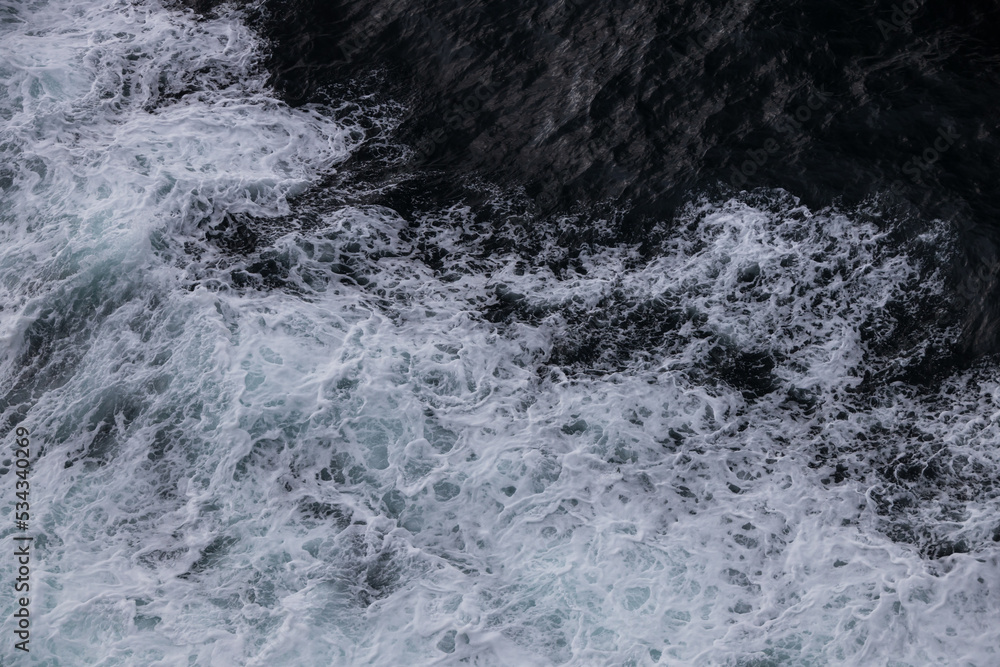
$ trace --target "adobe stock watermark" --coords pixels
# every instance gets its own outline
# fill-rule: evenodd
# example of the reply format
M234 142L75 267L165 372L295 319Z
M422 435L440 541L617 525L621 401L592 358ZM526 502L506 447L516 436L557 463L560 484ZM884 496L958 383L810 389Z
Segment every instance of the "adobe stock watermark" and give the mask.
M353 61L355 56L368 49L383 26L386 12L380 10L373 14L371 18L362 29L355 32L350 36L339 43L339 49L342 55L340 62L349 64Z
M902 167L903 173L908 175L911 182L917 185L923 185L923 176L933 169L935 165L948 150L953 146L960 136L952 127L940 126L937 131L937 135L931 144L924 148L922 152L904 163ZM904 194L905 180L897 179L889 189L894 195L899 196Z
M30 479L31 465L29 430L22 426L17 426L14 456L16 472L14 511L15 529L24 533L13 537L15 543L13 552L16 560L16 576L13 588L16 594L16 609L13 615L14 621L15 649L29 653L31 622L30 602L31 586L31 547L34 537L29 534L31 487Z
M562 171L566 173L580 174L597 161L603 155L613 148L614 144L609 134L614 128L606 123L595 128L590 139L584 145L582 153L574 156ZM546 212L555 207L558 201L558 192L563 186L563 180L559 178L550 164L543 170L541 179L541 190L533 199L542 212Z
M926 0L906 0L901 5L893 4L889 22L879 18L876 23L882 34L884 39L888 39L892 32L903 30L911 20L913 16L923 5Z
M772 125L787 138L803 133L803 124L812 119L814 113L820 111L832 97L831 93L821 90L811 93L805 103L796 108L790 116L778 120ZM735 187L740 188L779 150L781 145L776 139L770 137L764 141L762 148L748 150L745 154L746 158L741 164L733 164L729 182Z
M352 63L355 56L364 51L370 46L384 23L385 13L380 11L374 14L369 22L338 43L339 56L331 59L327 62L308 61L306 56L315 50L313 46L323 39L336 37L338 33L330 32L313 33L301 30L293 47L286 47L287 52L300 54L296 62L289 65L278 65L274 74L281 76L285 94L293 98L304 98L309 96L317 75L328 76L336 67Z
M586 6L590 4L590 0L562 0L552 15L543 21L543 27L552 32L554 22L559 19L565 19L571 10Z
M425 165L430 162L440 146L446 142L449 136L449 131L458 131L472 127L476 117L482 110L484 103L491 99L497 92L497 85L492 82L481 83L459 101L454 102L450 110L444 114L442 121L448 128L440 126L419 140L415 146L417 153L414 159L414 165L419 166Z
M688 36L684 52L680 53L668 47L667 50L674 59L675 64L684 64L696 58L705 56L718 42L718 37L728 33L743 22L750 13L746 3L734 3L726 6L720 14L711 20L705 22L697 32Z
M543 214L548 212L555 208L558 203L559 191L562 187L562 182L557 177L553 168L550 164L542 171L541 189L533 198L534 203Z
M682 64L708 53L718 41L718 37L729 33L735 27L741 24L751 12L751 3L740 1L728 5L715 17L699 12L700 28L688 37L682 54L667 46L666 51L672 57L675 64ZM545 31L563 41L567 39L556 33L557 23L568 18L571 11L593 5L592 0L561 0L553 13L540 21L540 25Z
M540 179L541 189L532 199L541 214L547 214L558 206L560 192L563 187L563 181L558 178L552 166L548 166L543 171ZM668 180L664 179L654 184L638 183L636 175L611 165L608 184L621 183L628 185L639 185L642 196L654 200L670 191L674 184Z

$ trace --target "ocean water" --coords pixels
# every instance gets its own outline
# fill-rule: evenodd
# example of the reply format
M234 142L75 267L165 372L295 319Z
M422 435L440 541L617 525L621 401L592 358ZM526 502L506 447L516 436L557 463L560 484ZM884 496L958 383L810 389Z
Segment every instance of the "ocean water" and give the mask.
M30 655L14 650L14 594L0 595L0 663L7 665L741 665L994 665L1000 658L1000 487L1000 372L989 360L924 383L906 381L929 347L945 345L959 334L944 325L913 331L905 315L948 299L945 268L955 252L954 230L941 220L902 242L876 205L812 210L781 189L718 198L692 197L675 219L663 221L654 250L624 243L585 247L565 271L545 260L559 255L559 228L537 234L537 262L490 244L496 225L460 201L409 214L367 203L336 175L395 116L376 96L289 108L268 85L264 44L237 6L203 17L154 1L51 0L0 4L0 337L0 407L6 434L19 424L32 432L32 630ZM14 468L9 453L2 459L4 544L13 544ZM482 186L499 217L519 206L523 191ZM510 236L531 236L530 222L512 212L504 223ZM3 557L0 580L13 582L16 562ZM252 228L255 241L243 248L234 238ZM443 260L425 261L431 245Z

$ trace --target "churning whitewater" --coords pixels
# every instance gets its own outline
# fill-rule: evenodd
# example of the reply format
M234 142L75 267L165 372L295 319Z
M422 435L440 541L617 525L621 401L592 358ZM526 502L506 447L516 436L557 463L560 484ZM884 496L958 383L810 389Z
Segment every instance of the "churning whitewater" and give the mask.
M662 243L652 254L627 245L587 248L563 271L545 260L558 254L559 230L536 236L536 261L490 243L491 228L460 203L413 215L358 203L331 181L341 164L393 113L369 98L291 108L274 97L261 64L264 46L235 7L204 19L153 0L3 1L0 28L0 330L3 339L0 408L6 432L21 424L32 432L33 624L30 656L14 650L14 594L0 595L2 665L251 665L992 665L998 661L1000 372L987 363L920 388L904 381L923 349L880 344L906 324L902 314L944 298L941 275L953 242L944 223L901 245L874 209L810 210L780 191L715 201L692 200L677 220L663 221ZM7 453L2 460L4 545L13 534L14 467ZM501 216L524 193L489 191ZM921 331L921 345L946 344L955 331ZM232 234L251 225L257 241L240 251ZM508 233L530 237L529 222L511 213ZM3 586L15 578L16 562L0 557ZM428 242L442 250L443 263L421 259Z

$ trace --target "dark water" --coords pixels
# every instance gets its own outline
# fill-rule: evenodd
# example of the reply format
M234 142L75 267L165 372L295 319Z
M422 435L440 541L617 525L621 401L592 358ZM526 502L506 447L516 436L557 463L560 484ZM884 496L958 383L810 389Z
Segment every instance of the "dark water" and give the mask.
M403 103L408 110L394 136L416 149L415 159L393 169L420 180L416 197L424 197L430 181L445 186L440 199L474 174L494 182L523 186L543 219L559 212L589 210L600 201L628 210L609 230L596 231L582 221L567 241L648 241L652 225L698 194L781 187L811 207L870 205L884 217L903 217L912 233L934 216L948 218L962 237L951 278L959 289L965 328L961 349L966 357L997 351L996 270L998 84L1000 10L991 2L746 2L596 3L571 1L539 3L426 2L275 2L260 27L273 43L269 64L275 85L292 104L321 99L330 86L354 79L359 87ZM403 187L389 201L396 207L419 206ZM355 155L360 169L371 169L367 153Z

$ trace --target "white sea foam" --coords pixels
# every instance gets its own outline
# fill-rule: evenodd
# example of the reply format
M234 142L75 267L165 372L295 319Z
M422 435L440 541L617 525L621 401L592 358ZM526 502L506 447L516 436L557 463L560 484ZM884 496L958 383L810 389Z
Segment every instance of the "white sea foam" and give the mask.
M287 199L336 165L359 137L318 108L291 110L272 99L255 67L260 45L234 15L203 21L154 4L53 2L8 6L2 41L5 187L2 203L3 418L22 419L40 453L31 474L34 534L32 658L53 665L327 665L331 664L650 665L994 664L997 647L996 493L953 483L996 477L1000 385L990 368L952 377L936 392L889 384L862 396L855 392L870 365L863 331L895 326L885 305L933 296L938 290L876 227L840 213L809 211L777 196L771 208L734 201L692 205L658 255L644 260L631 248L591 249L572 277L480 252L462 231L474 223L461 206L427 215L420 232L450 253L447 270L434 272L419 260L408 222L383 209L330 205L307 230L297 230ZM254 257L225 257L200 233L228 213L288 217L288 233ZM771 355L773 386L753 396L707 363L715 353ZM658 299L677 323L648 341L639 326L603 332L581 315L613 316ZM897 484L873 463L891 467L908 456L925 464L935 458L950 486ZM497 326L484 319L501 286L531 315ZM241 286L232 276L270 258L281 284L271 289ZM590 363L548 363L587 333L603 347ZM968 551L930 560L919 536L968 544ZM11 637L12 599L5 596L1 635ZM914 540L893 539L893 523L911 527ZM11 582L12 559L0 559L0 577ZM0 649L5 663L19 658L7 639Z

